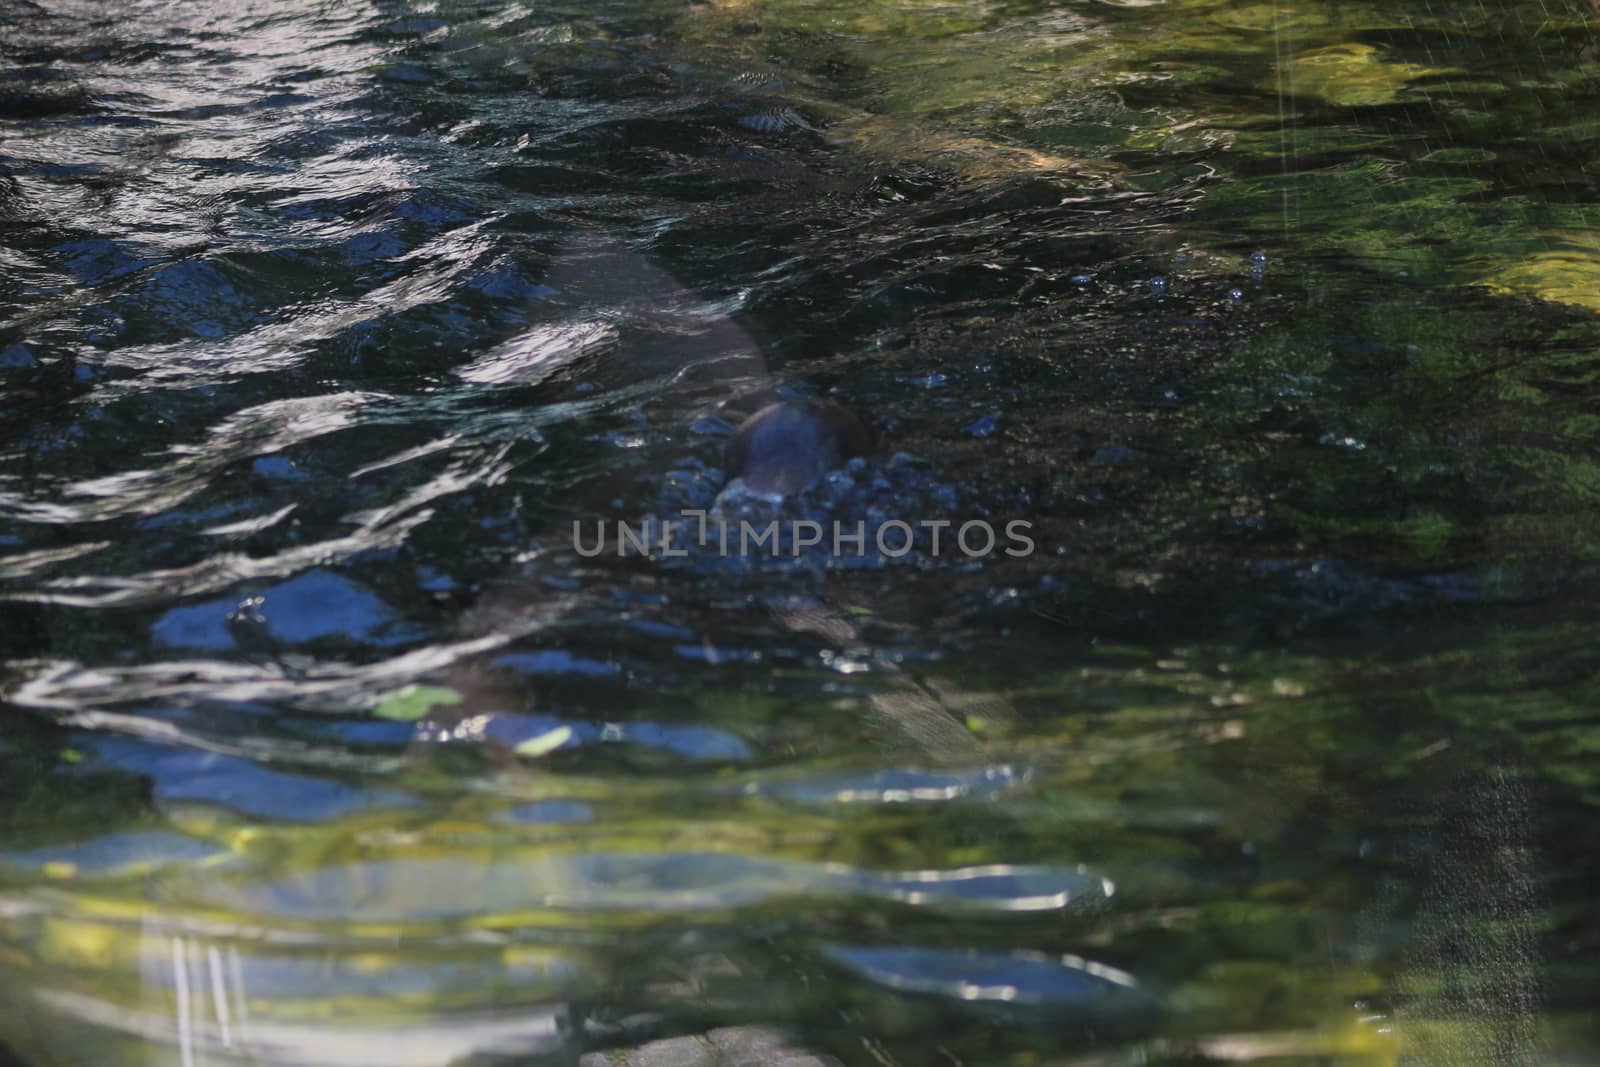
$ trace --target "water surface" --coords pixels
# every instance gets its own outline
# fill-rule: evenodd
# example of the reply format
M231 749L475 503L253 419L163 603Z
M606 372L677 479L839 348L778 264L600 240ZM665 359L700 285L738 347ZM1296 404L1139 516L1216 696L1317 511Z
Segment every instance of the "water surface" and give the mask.
M200 4L19 0L0 12L0 905L0 1043L25 1064L569 1062L651 1040L758 1024L841 1064L1594 1064L1597 758L1594 608L1599 589L1600 22L1585 4L795 0ZM794 506L823 519L1031 522L1035 553L974 559L921 542L906 556L587 558L572 548L572 523L637 521L711 503L729 426L773 395L829 395L870 415L885 449Z

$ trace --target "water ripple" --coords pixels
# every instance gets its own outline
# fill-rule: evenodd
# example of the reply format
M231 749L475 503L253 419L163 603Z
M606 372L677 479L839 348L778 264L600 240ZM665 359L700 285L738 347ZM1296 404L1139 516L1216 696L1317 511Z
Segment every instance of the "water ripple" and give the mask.
M745 907L777 898L868 897L920 907L1008 912L1097 910L1106 906L1113 891L1110 882L1082 867L1066 869L996 865L970 869L879 872L833 863L810 863L726 852L683 853L542 851L528 856L502 855L489 865L473 863L469 855L378 861L322 869L292 878L243 881L231 874L226 880L205 878L183 892L211 905L284 918L330 920L354 916L365 922L430 921L543 909L612 912L678 913Z
M1133 974L1074 955L1052 957L1037 952L1021 951L1009 953L920 948L873 948L833 946L827 952L835 960L875 982L898 989L971 1001L986 1001L1087 1009L1110 1015L1153 1010L1154 1002L1142 992Z

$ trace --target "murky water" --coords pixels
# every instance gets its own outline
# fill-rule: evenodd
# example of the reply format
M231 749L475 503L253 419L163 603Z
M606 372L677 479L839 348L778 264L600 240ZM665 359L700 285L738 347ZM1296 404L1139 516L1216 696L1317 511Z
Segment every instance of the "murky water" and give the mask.
M854 1064L1598 1063L1596 613L1600 584L1600 15L1583 4L798 0L552 4L13 0L0 11L0 899L0 1044L24 1064L551 1064L735 1026L781 1027L789 1052ZM714 504L730 425L775 395L828 395L868 415L884 448L790 504L787 516L866 530L863 551L584 553L572 528L640 527ZM1025 521L1032 553L959 551L948 530ZM879 530L947 520L945 544L881 549Z

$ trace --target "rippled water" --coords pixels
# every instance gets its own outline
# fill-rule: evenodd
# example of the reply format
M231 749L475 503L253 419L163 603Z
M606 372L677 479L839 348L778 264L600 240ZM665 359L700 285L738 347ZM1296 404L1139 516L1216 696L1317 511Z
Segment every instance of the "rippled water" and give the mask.
M1600 302L1600 15L1584 4L802 0L366 3L14 0L0 11L0 880L0 1043L24 1063L551 1064L726 1027L781 1026L786 1048L851 1064L1600 1063L1596 817ZM572 525L656 520L715 501L730 426L773 395L829 395L869 415L885 448L790 506L819 521L1029 521L1036 552L975 559L919 541L907 555L585 557Z

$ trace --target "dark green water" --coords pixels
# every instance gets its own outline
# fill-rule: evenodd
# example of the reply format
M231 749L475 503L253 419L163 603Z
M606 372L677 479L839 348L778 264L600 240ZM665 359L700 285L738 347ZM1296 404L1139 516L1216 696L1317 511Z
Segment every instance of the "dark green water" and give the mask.
M11 0L0 12L0 1047L27 1065L554 1063L722 1027L781 1026L791 1046L850 1065L1597 1064L1600 648L1600 14L1578 3L925 2L199 3ZM1035 553L974 559L921 542L906 556L584 558L571 527L709 505L728 425L776 393L830 395L871 417L883 452L793 507L821 519L1030 523Z

